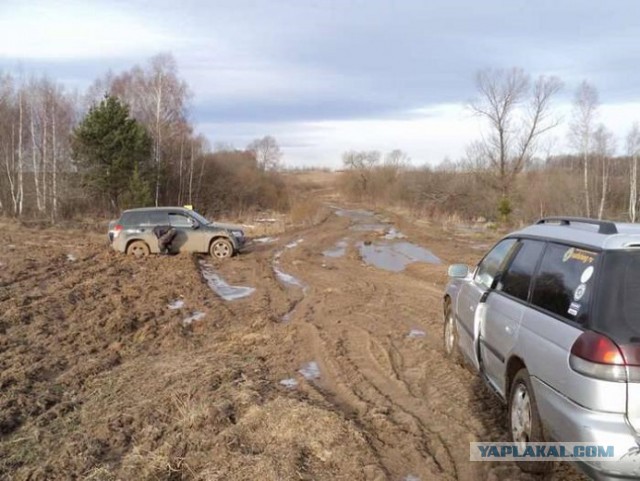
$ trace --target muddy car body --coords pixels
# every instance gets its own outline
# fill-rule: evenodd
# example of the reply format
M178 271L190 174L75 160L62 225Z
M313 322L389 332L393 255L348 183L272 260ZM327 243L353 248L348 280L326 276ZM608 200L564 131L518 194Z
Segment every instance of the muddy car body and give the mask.
M472 367L509 406L509 428L512 442L581 442L615 447L615 462L580 462L579 466L594 479L640 479L640 226L587 219L551 218L509 235L495 245L472 272L464 265L450 266L450 280L444 299L444 345L447 355ZM523 471L548 472L553 464L545 461L519 463Z
M158 207L156 208L143 208L124 211L119 219L110 223L108 237L113 249L119 252L140 256L159 253L158 241L153 232L154 227L161 225L175 228L177 233L171 245L171 252L175 253L179 252L208 253L217 258L228 258L239 252L245 244L244 232L240 229L233 226L211 222L193 210L180 207Z

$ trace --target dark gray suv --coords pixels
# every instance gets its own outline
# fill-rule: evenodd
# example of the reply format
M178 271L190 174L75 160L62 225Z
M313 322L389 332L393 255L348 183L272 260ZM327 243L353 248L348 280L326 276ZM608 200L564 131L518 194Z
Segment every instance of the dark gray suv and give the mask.
M239 227L211 222L193 210L181 207L155 207L134 209L124 211L119 219L110 223L108 235L112 248L118 251L139 257L159 252L158 242L152 231L155 226L162 225L168 225L176 229L177 234L171 245L172 252L210 253L213 257L221 259L231 257L242 249L245 243L245 234Z
M462 264L449 267L450 282L444 297L444 348L449 357L467 362L508 405L511 441L517 444L546 441L593 443L615 447L615 462L583 462L580 468L596 479L640 479L640 225L576 218L548 218L502 239L473 270ZM549 462L520 463L523 470L542 472L552 468Z

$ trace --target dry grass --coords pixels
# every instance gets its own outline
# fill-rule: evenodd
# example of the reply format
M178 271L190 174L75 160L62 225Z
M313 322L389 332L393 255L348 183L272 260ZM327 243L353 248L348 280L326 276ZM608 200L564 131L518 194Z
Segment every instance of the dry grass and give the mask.
M276 480L312 479L317 480L365 480L364 467L374 461L364 438L353 426L332 412L299 400L279 398L262 406L253 405L238 423L224 433L227 452L225 464L211 465L204 475L204 479L211 480L245 479Z

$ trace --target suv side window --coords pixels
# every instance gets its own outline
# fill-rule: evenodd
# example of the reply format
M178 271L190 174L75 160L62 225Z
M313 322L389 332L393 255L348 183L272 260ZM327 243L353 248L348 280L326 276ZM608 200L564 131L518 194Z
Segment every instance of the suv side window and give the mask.
M154 226L161 225L166 225L170 222L166 211L152 211L149 215L149 223Z
M183 228L190 228L193 226L193 222L190 217L182 214L174 213L169 213L169 222L172 227Z
M485 257L480 263L477 268L474 276L474 280L488 289L490 289L496 275L501 269L510 256L512 250L516 244L517 240L515 239L505 239L496 245Z
M530 240L526 239L519 242L518 249L513 260L508 268L502 276L496 289L524 301L528 301L529 292L531 283L534 273L544 249L545 243L540 241Z
M535 279L532 300L532 304L571 321L582 323L588 321L590 300L592 296L594 275L598 253L564 245L549 243L542 260L539 271Z
M141 225L148 224L148 212L129 212L122 215L121 223L126 226L136 227Z

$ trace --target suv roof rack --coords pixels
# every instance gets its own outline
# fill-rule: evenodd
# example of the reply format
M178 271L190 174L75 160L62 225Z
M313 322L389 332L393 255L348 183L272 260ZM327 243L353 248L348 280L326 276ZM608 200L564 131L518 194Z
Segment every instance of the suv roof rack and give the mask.
M619 233L615 223L610 221L604 221L595 219L575 217L545 217L536 222L536 224L558 223L564 226L568 226L573 223L577 223L594 225L599 226L598 233L609 235Z

